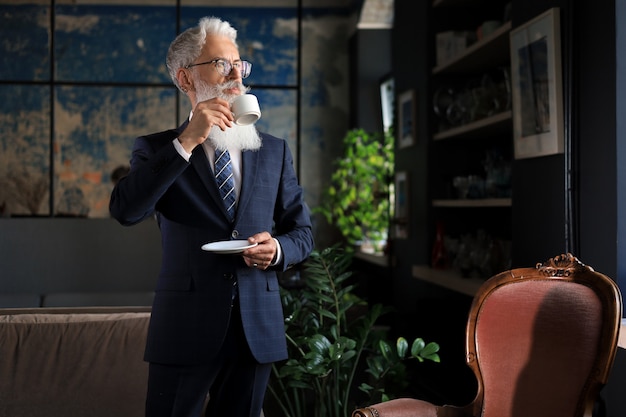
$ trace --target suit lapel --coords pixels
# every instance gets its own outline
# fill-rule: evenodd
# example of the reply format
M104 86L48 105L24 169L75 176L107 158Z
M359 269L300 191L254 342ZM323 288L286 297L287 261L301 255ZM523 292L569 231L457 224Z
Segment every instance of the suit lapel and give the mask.
M255 183L255 179L257 175L259 155L260 151L242 151L242 181L238 205L237 212L243 211L249 202L253 192Z
M213 171L209 165L209 161L204 151L204 147L200 145L195 148L192 152L192 157L190 158L190 162L200 178L200 180L208 192L211 197L216 203L226 217L228 217L228 214L225 208L214 177Z

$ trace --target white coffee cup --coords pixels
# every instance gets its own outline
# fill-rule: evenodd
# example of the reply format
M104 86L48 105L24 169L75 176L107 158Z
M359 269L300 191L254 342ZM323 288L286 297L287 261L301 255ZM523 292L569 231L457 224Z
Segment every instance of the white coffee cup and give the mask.
M235 123L242 126L253 124L261 117L261 113L257 97L251 94L245 94L237 97L232 104L231 109L235 118Z

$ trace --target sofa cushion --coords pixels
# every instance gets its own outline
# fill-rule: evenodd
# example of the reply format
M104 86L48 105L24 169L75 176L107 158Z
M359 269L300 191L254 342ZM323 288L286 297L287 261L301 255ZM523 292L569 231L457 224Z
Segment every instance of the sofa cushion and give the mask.
M23 417L39 415L66 417L120 417L143 416L147 381L148 365L142 360L150 312L144 311L122 312L118 309L111 312L83 309L73 311L69 309L52 312L48 309L40 309L40 312L2 314L0 309L0 416Z

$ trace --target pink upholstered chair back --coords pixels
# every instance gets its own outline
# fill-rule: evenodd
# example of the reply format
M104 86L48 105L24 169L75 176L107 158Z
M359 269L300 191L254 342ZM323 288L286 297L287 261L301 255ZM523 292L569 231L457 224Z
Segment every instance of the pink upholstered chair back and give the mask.
M568 253L532 268L521 268L505 272L490 279L475 296L468 321L467 342L467 362L476 375L479 385L472 415L484 417L575 417L590 416L599 389L606 383L615 355L621 315L621 296L613 280L584 265Z

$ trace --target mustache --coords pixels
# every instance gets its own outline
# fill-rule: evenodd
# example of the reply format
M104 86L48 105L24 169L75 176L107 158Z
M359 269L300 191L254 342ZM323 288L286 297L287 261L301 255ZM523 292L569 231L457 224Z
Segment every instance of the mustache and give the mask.
M248 92L251 88L245 86L244 84L235 80L231 80L215 86L216 92L218 97L225 99L230 102L237 96L230 93L225 91L229 90L234 89L238 90L240 94L244 94Z
M230 80L220 84L211 85L205 82L201 79L195 79L196 91L196 97L199 102L211 99L212 98L221 98L232 104L233 100L239 95L247 93L250 89L240 82L236 80ZM232 89L237 90L239 94L233 94L229 91L227 91Z

